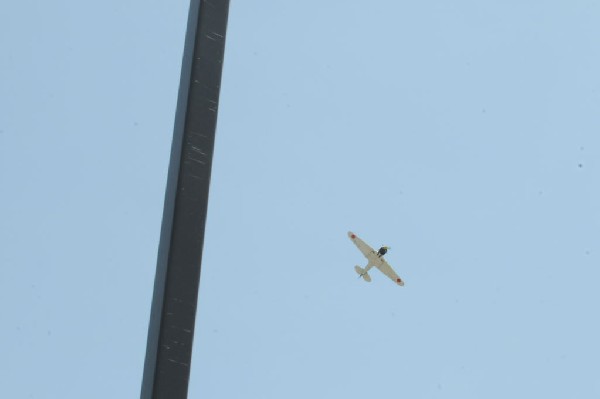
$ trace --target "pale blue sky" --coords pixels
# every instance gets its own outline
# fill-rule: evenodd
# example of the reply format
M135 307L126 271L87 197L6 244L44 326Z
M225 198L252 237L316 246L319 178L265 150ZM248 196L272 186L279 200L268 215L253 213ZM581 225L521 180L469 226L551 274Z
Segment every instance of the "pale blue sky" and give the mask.
M304 1L281 0L231 3L189 398L274 398L597 398L600 394L599 254L600 152L600 4L594 1L422 1L418 2ZM1 305L0 396L10 398L137 398L139 394L188 2L153 1L86 3L61 0L14 2L0 5L0 187L0 301ZM370 285L357 279L352 267L365 261L345 234L351 229L373 246L391 245L387 258L407 284L401 289L374 270Z

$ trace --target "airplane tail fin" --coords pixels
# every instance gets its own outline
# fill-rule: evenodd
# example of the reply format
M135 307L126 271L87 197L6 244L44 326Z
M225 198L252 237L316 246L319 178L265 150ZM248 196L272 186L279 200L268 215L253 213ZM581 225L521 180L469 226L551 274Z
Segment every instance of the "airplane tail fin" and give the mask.
M361 277L367 282L371 282L371 279L369 275L365 270L358 266L355 266L355 270L359 275Z

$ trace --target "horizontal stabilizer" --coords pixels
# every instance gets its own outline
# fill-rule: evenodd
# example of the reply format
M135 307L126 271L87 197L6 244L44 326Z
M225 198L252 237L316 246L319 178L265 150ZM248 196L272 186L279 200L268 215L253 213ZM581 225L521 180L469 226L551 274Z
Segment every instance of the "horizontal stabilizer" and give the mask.
M369 275L365 270L358 266L355 266L355 271L367 282L371 282L371 279Z

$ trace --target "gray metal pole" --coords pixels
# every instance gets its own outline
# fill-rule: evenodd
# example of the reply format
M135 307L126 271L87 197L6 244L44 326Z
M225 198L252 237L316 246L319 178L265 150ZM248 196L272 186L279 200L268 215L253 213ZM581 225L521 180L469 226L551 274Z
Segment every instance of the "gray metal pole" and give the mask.
M187 395L197 303L213 153L229 4L229 0L191 0L182 66L181 78L174 130L155 280L141 393L141 399L186 399Z

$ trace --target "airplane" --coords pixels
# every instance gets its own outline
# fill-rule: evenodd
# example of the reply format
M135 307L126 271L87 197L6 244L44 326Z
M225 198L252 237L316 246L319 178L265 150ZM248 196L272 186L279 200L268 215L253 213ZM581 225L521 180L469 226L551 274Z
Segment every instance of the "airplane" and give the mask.
M348 232L348 236L368 260L368 264L364 269L358 266L355 266L355 271L367 282L371 282L371 278L368 272L373 266L377 267L380 271L400 286L404 286L404 282L395 272L383 257L388 248L386 247L382 247L379 252L376 251L368 245L352 232Z

